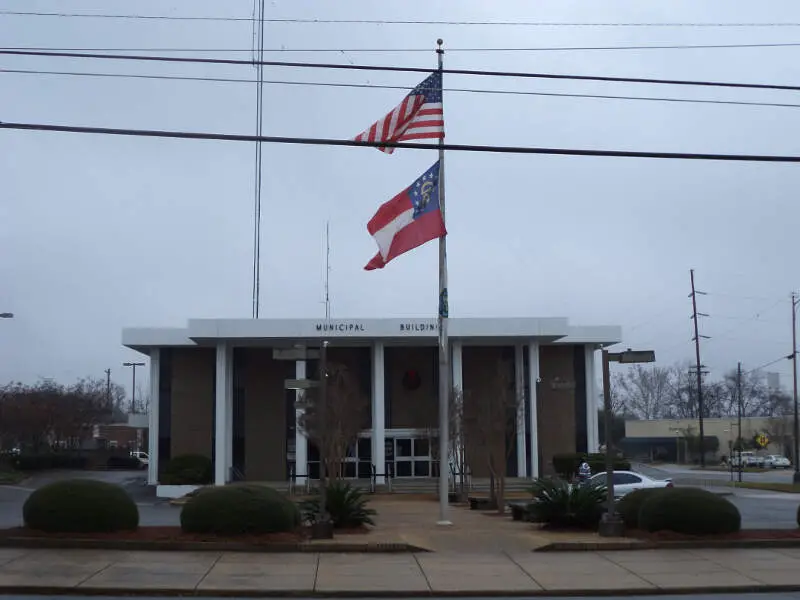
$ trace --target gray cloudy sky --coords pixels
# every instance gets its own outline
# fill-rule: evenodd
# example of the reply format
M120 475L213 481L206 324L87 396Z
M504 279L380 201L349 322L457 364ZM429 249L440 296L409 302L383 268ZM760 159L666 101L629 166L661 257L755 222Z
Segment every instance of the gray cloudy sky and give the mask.
M797 266L799 165L450 153L446 159L451 312L453 316L567 316L575 324L621 324L627 346L654 348L664 365L692 357L688 269L695 267L703 312L713 315L702 323L704 361L717 377L741 360L748 369L791 352L789 291L800 286ZM247 144L7 131L0 132L0 311L14 311L16 319L0 321L0 381L53 377L66 382L111 368L116 381L129 381L119 363L139 357L119 344L124 326L182 326L189 317L250 317L254 147ZM332 268L331 288L333 317L434 316L436 308L437 263L435 243L404 256L379 273L361 270L376 249L364 226L378 205L410 183L437 159L434 152L401 150L389 157L372 149L268 145L264 146L262 317L321 317L325 220L331 222ZM445 92L447 141L461 143L690 152L800 155L800 109ZM238 133L254 133L255 87L251 84L111 79L0 73L0 121ZM800 42L800 27L763 28L481 27L413 25L268 24L267 48L432 48L438 36L450 47L521 47ZM791 0L769 2L674 0L669 2L477 1L332 2L275 0L267 3L268 18L315 18L628 22L800 22L800 5ZM541 52L449 52L446 67L580 74L797 84L800 48ZM210 49L250 49L252 30L248 22L191 22L0 16L0 38L5 46ZM353 137L401 100L400 90L268 85L264 133L283 136ZM448 76L444 87L800 103L798 93ZM253 0L0 0L0 9L249 17ZM0 56L0 68L252 78L254 68ZM302 70L267 67L266 79L414 86L421 74ZM268 58L434 67L434 52L320 54L270 52ZM773 366L789 385L790 362Z

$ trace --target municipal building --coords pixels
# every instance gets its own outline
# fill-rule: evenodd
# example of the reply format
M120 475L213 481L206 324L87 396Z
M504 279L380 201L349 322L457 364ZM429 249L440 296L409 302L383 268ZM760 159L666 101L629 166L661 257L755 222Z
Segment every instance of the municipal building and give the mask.
M315 349L328 341L328 360L345 366L354 377L368 409L357 444L347 454L344 476L364 479L377 472L380 485L385 473L397 478L424 478L438 475L438 465L430 444L430 432L438 422L438 332L436 319L357 319L337 320L289 319L193 319L183 328L135 328L122 330L123 345L149 356L151 395L149 422L149 484L157 485L166 460L187 453L208 455L214 461L214 483L221 484L237 479L272 482L319 477L319 453L298 425L295 405L299 391L287 388L287 380L303 379L317 372L316 360L286 359L293 349ZM554 453L598 450L596 362L601 348L622 341L619 326L574 326L565 318L450 318L449 335L453 386L472 399L491 396L499 359L512 366L517 397L524 397L507 466L509 476L533 477L550 472ZM484 476L481 465L470 465L475 476Z

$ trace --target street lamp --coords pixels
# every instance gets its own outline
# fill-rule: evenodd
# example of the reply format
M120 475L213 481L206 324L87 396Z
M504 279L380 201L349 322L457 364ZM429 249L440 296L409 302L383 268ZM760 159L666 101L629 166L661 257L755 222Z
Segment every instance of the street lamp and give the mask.
M132 390L131 409L131 413L134 414L136 413L135 395L136 391L136 368L140 366L144 366L146 364L142 362L124 362L122 366L128 367L132 367Z
M14 318L14 314L10 312L2 312L4 313L0 313L0 318L9 319Z
M612 415L610 385L610 375L609 362L617 362L623 364L648 363L655 361L655 351L635 351L628 348L625 352L610 353L606 350L602 350L603 367L604 417L606 452L605 460L606 464L607 509L599 525L598 534L604 537L618 537L623 534L624 522L615 514L614 497L612 439Z

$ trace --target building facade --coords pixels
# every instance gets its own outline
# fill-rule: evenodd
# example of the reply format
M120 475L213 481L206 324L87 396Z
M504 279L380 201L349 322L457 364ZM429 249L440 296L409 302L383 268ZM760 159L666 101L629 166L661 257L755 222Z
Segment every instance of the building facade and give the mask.
M435 319L357 319L337 320L285 319L191 319L185 328L125 329L122 344L149 356L151 394L149 424L149 484L156 485L165 463L172 457L188 453L210 456L214 463L214 483L220 485L235 479L266 481L313 478L319 475L319 455L298 424L296 402L301 392L287 388L287 380L311 378L318 367L316 360L285 360L285 351L302 348L313 349L328 341L328 360L343 365L353 374L368 410L361 416L363 430L345 462L344 477L367 477L376 472L379 485L387 473L394 477L433 477L439 473L430 433L438 428L438 331ZM510 476L533 477L550 471L554 453L598 450L595 369L596 351L621 340L619 326L574 327L564 318L455 318L448 320L453 388L462 391L466 402L492 396L498 360L512 366L514 391L521 400L507 470ZM482 476L480 465L470 465L474 476Z

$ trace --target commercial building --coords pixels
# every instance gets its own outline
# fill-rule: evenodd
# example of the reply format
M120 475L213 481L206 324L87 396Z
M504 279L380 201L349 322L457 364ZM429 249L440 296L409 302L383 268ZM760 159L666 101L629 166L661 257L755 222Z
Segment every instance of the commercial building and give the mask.
M384 473L399 477L434 477L439 469L430 441L430 430L437 428L438 329L435 319L356 319L324 321L308 319L191 319L185 328L124 329L123 344L150 357L149 484L157 484L165 462L179 454L200 453L214 460L214 482L221 485L236 478L266 482L318 476L319 454L298 425L296 406L298 391L285 389L287 380L311 377L317 370L316 360L282 360L274 351L296 348L319 348L323 340L328 340L328 360L344 365L355 377L368 409L363 416L363 432L346 459L345 477L369 477L374 470L381 485ZM513 366L515 397L523 398L507 466L509 476L531 477L549 471L554 453L597 450L598 444L595 366L599 348L621 341L619 326L572 327L566 318L453 318L448 321L453 386L464 392L465 402L491 398L498 359ZM474 476L481 476L482 465L470 465Z
M620 442L625 454L635 459L675 462L689 462L696 461L698 457L692 455L687 443L687 436L697 436L699 432L699 420L695 419L673 419L625 420L625 438ZM756 436L764 435L769 444L760 453L791 456L793 419L786 417L743 417L741 423L741 437L746 448L750 447L752 441ZM704 418L704 437L713 441L715 450L707 452L707 459L715 460L724 456L729 457L739 436L739 424L736 417L725 418Z

